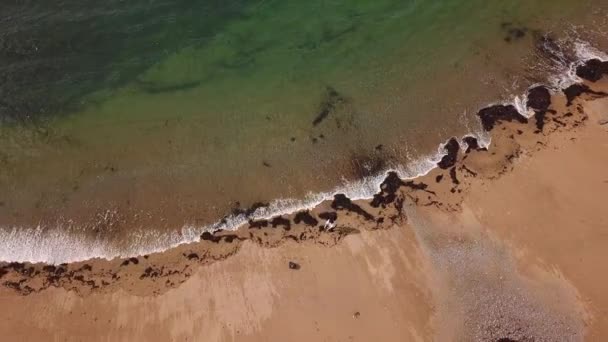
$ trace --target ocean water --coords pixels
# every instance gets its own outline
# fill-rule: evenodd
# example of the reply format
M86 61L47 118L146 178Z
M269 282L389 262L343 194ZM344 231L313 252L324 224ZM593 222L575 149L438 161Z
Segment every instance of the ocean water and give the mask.
M258 203L272 203L270 210L259 209L257 215L288 211L316 203L338 188L358 198L370 194L387 169L400 170L403 176L414 176L431 168L439 144L451 137L481 131L474 115L479 108L490 103L511 101L534 83L555 83L581 55L581 48L607 51L607 1L541 1L423 0L331 1L217 0L49 1L5 1L0 7L0 259L61 262L97 256L106 257L151 252L194 239L208 227L233 228L243 217L229 217L228 225L214 226L221 218ZM559 53L549 53L542 47L543 37L550 37Z

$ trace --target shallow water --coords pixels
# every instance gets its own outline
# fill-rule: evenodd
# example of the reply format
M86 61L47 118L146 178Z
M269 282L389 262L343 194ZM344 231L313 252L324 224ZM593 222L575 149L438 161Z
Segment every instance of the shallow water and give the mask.
M510 100L534 82L546 82L549 75L565 71L536 51L538 39L548 33L570 46L577 37L603 48L606 1L454 1L190 1L159 1L66 1L59 3L33 1L4 5L0 22L0 99L0 226L4 227L6 250L23 248L37 251L6 252L5 259L12 255L43 260L66 243L93 245L113 244L119 253L132 254L153 243L161 249L214 222L235 209L279 198L304 199L308 194L329 191L339 185L379 174L389 167L417 169L413 163L435 152L440 141L480 129L473 113L487 103ZM88 250L88 256L108 254L106 249ZM54 246L45 245L48 236L56 236Z

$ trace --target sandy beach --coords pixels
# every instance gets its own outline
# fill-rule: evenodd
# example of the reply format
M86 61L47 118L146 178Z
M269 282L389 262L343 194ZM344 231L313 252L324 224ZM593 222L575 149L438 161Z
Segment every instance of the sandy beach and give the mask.
M179 246L165 252L128 259L94 260L58 265L3 263L0 272L0 336L7 341L448 341L605 341L608 337L608 268L603 261L608 257L608 218L605 213L608 177L608 81L603 77L607 64L587 63L578 73L588 81L551 94L544 86L529 90L527 106L532 116L524 117L511 106L494 105L478 112L483 125L493 135L490 149L480 148L475 139L449 140L445 146L447 154L433 171L421 178L405 181L390 173L374 199L354 201L339 195L314 209L261 221L253 221L238 230L203 234L199 243Z

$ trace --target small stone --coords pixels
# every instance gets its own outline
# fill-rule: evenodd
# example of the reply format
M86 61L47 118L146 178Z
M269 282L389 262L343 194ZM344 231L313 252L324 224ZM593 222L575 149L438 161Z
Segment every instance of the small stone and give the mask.
M354 313L353 316L356 320L357 319L360 317L360 311L359 313L358 311Z
M300 269L300 265L294 262L290 261L289 264L289 268L293 270L298 270Z

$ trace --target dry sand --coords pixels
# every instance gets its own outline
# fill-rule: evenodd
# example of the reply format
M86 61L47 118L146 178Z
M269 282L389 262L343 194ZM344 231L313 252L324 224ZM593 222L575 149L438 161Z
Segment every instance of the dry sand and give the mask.
M608 243L608 125L602 124L608 117L608 98L586 93L576 98L569 107L563 94L554 95L540 131L534 118L527 123L497 122L492 131L493 141L489 151L475 150L453 154L442 162L446 166L410 183L388 177L373 206L369 201L351 202L343 197L323 204L307 214L293 215L269 222L255 222L239 231L205 235L201 242L154 255L126 260L95 260L67 265L5 264L1 269L0 306L0 335L4 341L428 341L604 341L608 339L608 268L605 263ZM336 228L330 231L323 229L323 213L337 214ZM596 90L608 90L605 80L588 84Z

